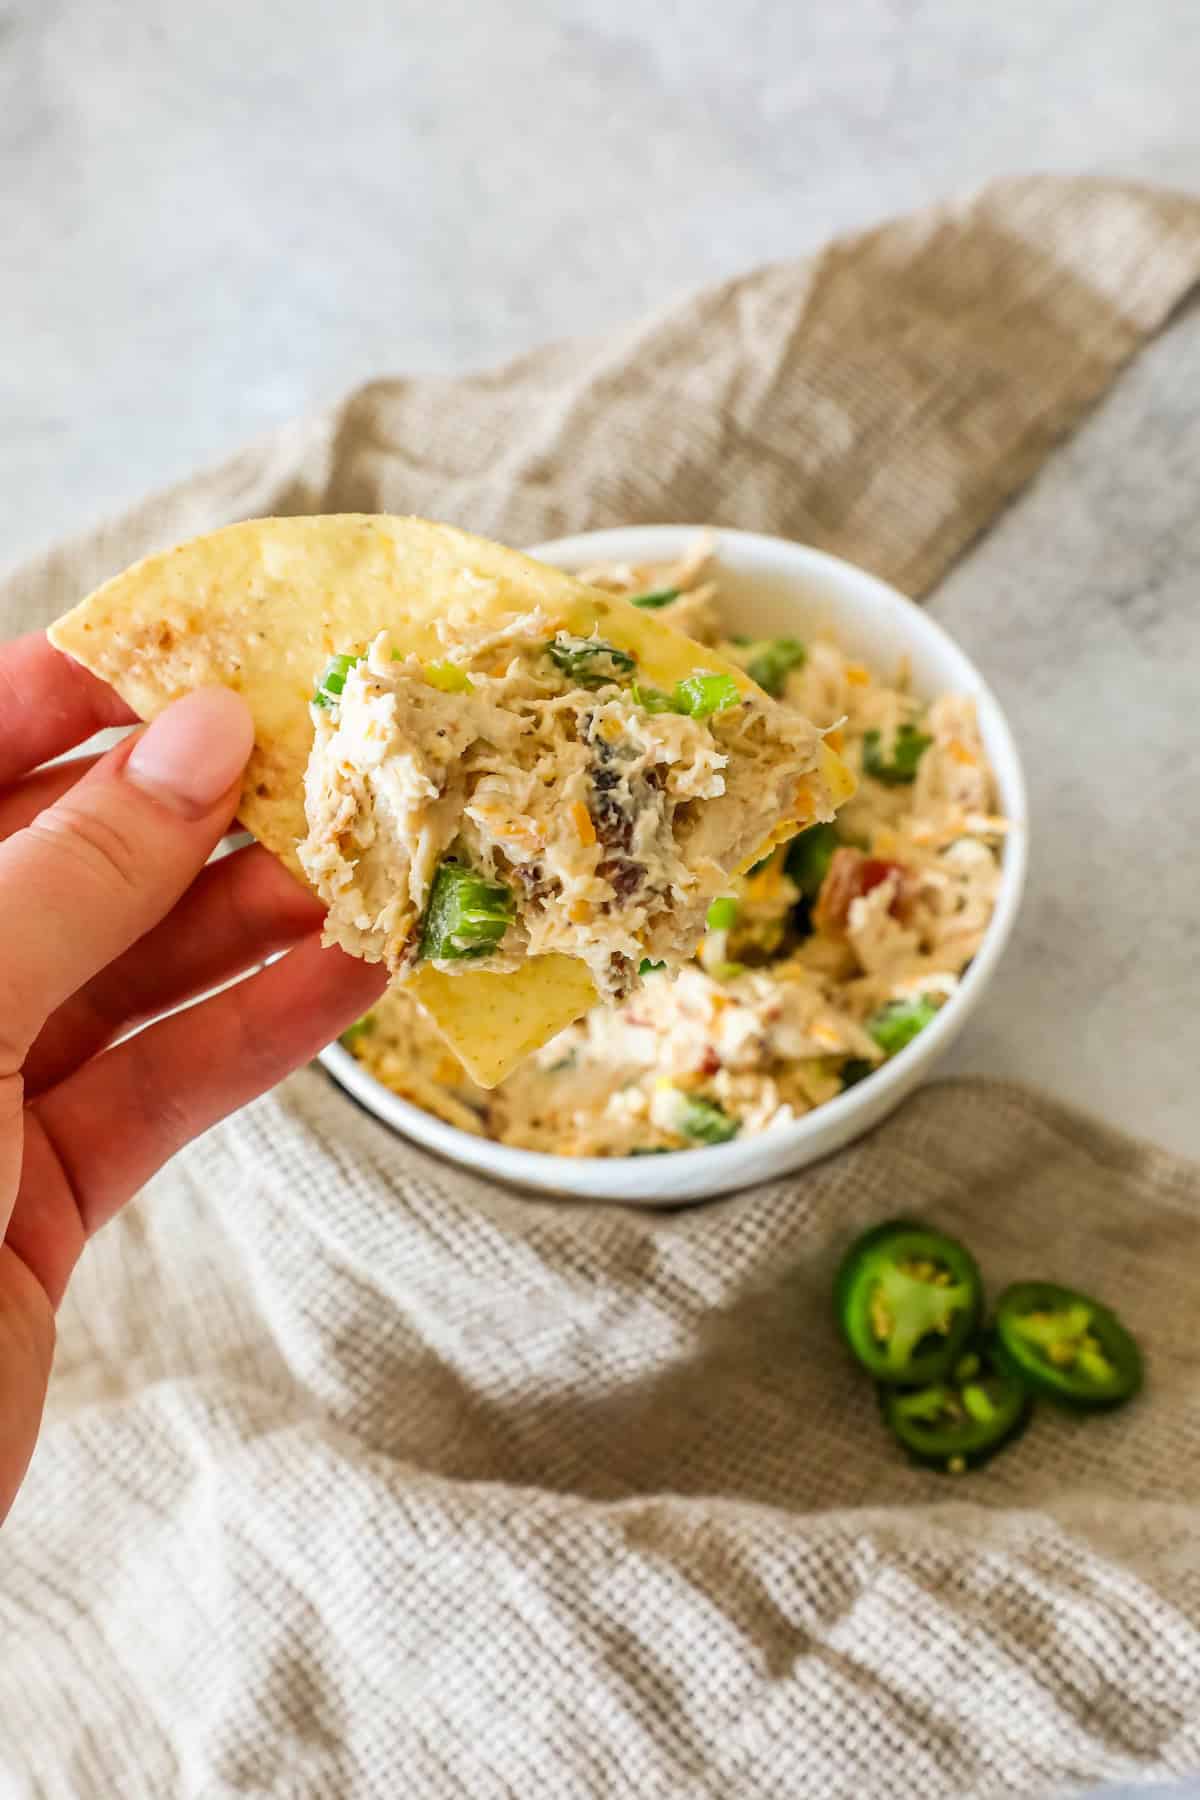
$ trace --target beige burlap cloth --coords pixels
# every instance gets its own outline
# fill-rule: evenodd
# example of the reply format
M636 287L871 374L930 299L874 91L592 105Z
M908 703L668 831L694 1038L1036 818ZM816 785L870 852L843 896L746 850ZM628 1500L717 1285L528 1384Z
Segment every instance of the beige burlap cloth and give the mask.
M672 1217L525 1200L408 1148L309 1071L192 1147L90 1250L65 1309L49 1415L30 1478L0 1542L0 1793L105 1800L217 1795L507 1797L1055 1795L1120 1775L1186 1771L1200 1762L1200 1173L1019 1090L983 1081L932 1086L865 1142L789 1180ZM706 293L615 337L551 348L481 377L384 381L16 576L1 597L6 630L42 621L101 576L151 546L254 512L380 507L445 517L518 543L626 520L712 520L811 539L923 590L989 519L1200 275L1200 205L1118 184L1032 180L995 186L970 204L904 220ZM870 1389L845 1366L830 1329L829 1274L848 1235L903 1205L970 1237L994 1282L1046 1270L1112 1297L1150 1351L1149 1393L1129 1412L1086 1425L1044 1412L1018 1450L959 1483L908 1468L882 1438Z

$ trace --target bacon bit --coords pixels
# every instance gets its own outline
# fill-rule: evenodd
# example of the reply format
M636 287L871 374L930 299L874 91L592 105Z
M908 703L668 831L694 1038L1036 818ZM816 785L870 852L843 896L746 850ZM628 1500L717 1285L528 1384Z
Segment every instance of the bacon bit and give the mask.
M721 1067L721 1061L715 1050L711 1047L706 1047L696 1071L702 1076L711 1076L717 1073Z
M975 754L957 738L952 738L945 746L948 755L955 761L964 766L975 767L978 760Z
M861 868L861 893L866 894L892 877L904 877L908 872L899 861L887 858L866 857Z
M862 892L860 882L861 864L865 859L859 850L843 846L835 850L813 911L813 922L818 931L836 933L844 930L851 902Z
M832 728L824 734L824 741L836 754L840 754L844 749L844 734L841 728Z
M575 900L568 906L568 918L571 923L579 925L590 923L593 915L591 904L585 900Z
M842 846L835 851L813 914L813 921L818 931L836 936L844 933L852 902L868 893L891 878L895 878L895 892L888 911L902 922L907 920L916 896L918 876L897 860L866 856L858 849Z
M867 686L870 682L870 674L863 666L855 664L846 665L844 672L845 680L852 685L859 686Z
M582 802L577 801L571 804L570 812L580 844L586 847L595 843L597 835L592 819L586 807Z
M888 909L890 915L902 923L909 923L920 888L920 877L917 872L899 861L885 861L880 863L880 873L875 874L872 859L868 859L866 892L890 878L895 880L895 890Z

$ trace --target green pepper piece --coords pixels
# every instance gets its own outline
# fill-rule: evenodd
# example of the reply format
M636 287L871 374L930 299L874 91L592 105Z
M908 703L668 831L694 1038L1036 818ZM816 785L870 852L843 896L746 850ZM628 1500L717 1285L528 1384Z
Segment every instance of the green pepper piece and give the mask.
M916 1464L943 1472L958 1473L981 1466L1022 1433L1032 1413L1032 1398L1020 1379L1001 1366L988 1348L982 1345L942 1380L908 1391L880 1385L877 1389L881 1410L889 1430Z
M983 1284L973 1257L961 1243L929 1227L902 1221L874 1229L852 1245L841 1263L833 1290L839 1325L851 1352L875 1379L887 1385L920 1386L945 1379L974 1329L983 1306Z
M755 647L755 653L745 665L747 674L770 695L777 698L783 692L787 676L792 670L803 666L806 659L806 647L799 641L789 636L765 641Z
M631 683L630 692L635 703L651 714L667 713L676 710L671 696L658 689L642 685L636 679Z
M733 896L720 896L712 901L708 908L706 916L706 926L710 931L728 931L736 922L738 914L738 902Z
M372 1012L368 1012L355 1022L341 1035L340 1042L343 1046L349 1048L360 1039L371 1034L377 1025L376 1015Z
M631 654L600 638L574 636L562 631L545 647L550 660L580 686L591 688L613 683L632 672L637 662Z
M742 694L733 677L727 674L701 671L676 682L673 698L673 710L697 719L704 719L735 706L742 700Z
M850 1058L841 1067L840 1074L844 1091L857 1085L873 1073L877 1065L861 1058Z
M427 682L440 691L448 693L469 693L473 691L473 684L467 672L454 663L444 660L438 660L424 665L423 673Z
M929 998L921 996L889 1002L866 1021L866 1030L889 1058L899 1053L933 1020L939 1009Z
M675 1128L683 1135L701 1143L715 1145L729 1141L737 1135L740 1128L739 1122L730 1118L718 1104L692 1094L682 1095Z
M906 723L898 727L893 741L890 759L884 755L881 733L873 729L865 732L863 738L863 769L866 774L886 785L910 785L915 779L920 758L932 742L932 738Z
M491 881L457 860L446 858L437 867L422 925L419 952L420 959L454 960L486 956L497 947L516 913L513 898L505 884Z
M635 703L651 714L672 712L703 719L736 705L742 700L742 694L732 677L720 673L700 672L677 682L672 693L668 694L659 689L643 685L634 679L629 690Z
M341 696L349 670L362 659L361 653L339 653L332 658L319 679L313 694L311 704L322 709L327 708L336 702Z
M839 842L836 828L831 823L817 823L799 832L788 844L785 859L785 872L809 902L816 900Z
M674 586L630 596L630 603L636 607L647 610L658 610L672 603L680 597L680 590Z
M665 967L665 963L661 960L657 961L648 958L644 958L639 962L638 971L639 976L644 977L650 973L659 971Z
M1143 1361L1137 1343L1112 1310L1080 1292L1048 1282L1034 1281L1012 1284L998 1297L994 1319L998 1350L1006 1365L1035 1391L1068 1406L1083 1409L1106 1409L1121 1405L1137 1393L1143 1382Z

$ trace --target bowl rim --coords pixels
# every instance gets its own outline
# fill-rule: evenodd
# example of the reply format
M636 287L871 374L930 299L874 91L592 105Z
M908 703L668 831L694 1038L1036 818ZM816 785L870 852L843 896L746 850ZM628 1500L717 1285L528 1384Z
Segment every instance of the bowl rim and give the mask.
M566 569L610 559L652 561L678 553L678 542L711 531L719 544L732 541L746 550L793 562L795 574L808 571L852 582L901 615L962 670L964 679L952 691L968 691L988 712L993 766L998 748L1004 772L996 771L1010 828L1006 838L1000 891L981 946L954 992L918 1037L861 1083L796 1119L744 1140L671 1152L672 1186L691 1187L688 1176L709 1170L712 1190L753 1185L753 1174L732 1185L727 1178L733 1163L746 1161L748 1149L758 1148L789 1167L786 1149L818 1135L831 1137L858 1110L885 1115L889 1093L909 1087L918 1062L933 1063L952 1040L989 981L1010 939L1023 894L1028 860L1028 790L1017 745L1003 709L984 676L948 631L926 610L889 583L845 559L791 539L703 523L618 526L547 540L526 553ZM511 1186L545 1192L562 1183L592 1199L626 1197L598 1192L629 1171L630 1157L567 1157L554 1152L518 1148L452 1125L383 1086L337 1039L317 1054L332 1078L385 1124L462 1166L480 1165L479 1147L486 1144L486 1173Z

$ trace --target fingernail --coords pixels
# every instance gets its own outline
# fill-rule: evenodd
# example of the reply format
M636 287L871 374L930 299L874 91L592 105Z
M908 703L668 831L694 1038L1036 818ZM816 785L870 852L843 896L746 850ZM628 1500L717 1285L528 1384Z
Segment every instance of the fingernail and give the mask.
M124 768L127 779L184 817L197 818L209 813L241 774L253 743L253 723L247 704L230 689L216 687L199 690L172 704L139 736Z

